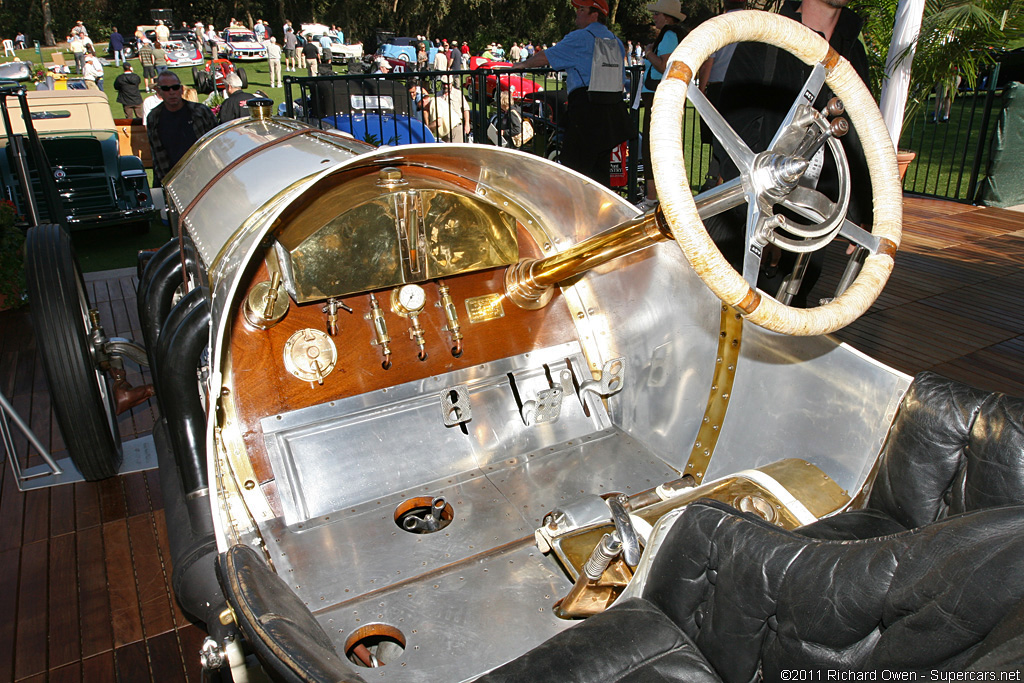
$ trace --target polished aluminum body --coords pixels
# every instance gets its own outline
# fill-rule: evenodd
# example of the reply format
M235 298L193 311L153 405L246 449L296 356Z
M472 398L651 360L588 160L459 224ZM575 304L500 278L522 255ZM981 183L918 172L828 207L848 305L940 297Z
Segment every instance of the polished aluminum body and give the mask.
M569 307L577 337L530 353L339 400L258 416L285 512L281 516L245 515L225 483L214 500L219 546L238 540L262 545L276 570L314 613L339 650L355 628L383 623L403 631L407 646L398 661L373 671L372 681L465 681L530 649L571 623L554 617L551 607L573 584L557 562L533 545L533 532L551 509L611 492L638 493L680 476L703 420L718 354L721 304L692 272L675 243L667 242L598 268L564 289L554 305ZM508 150L454 145L417 145L371 151L334 133L306 133L272 145L298 125L274 120L227 125L211 133L169 179L168 195L179 214L195 202L183 222L205 265L212 295L211 394L235 371L226 350L245 272L275 247L267 239L278 215L335 173L378 174L385 166L415 165L458 177L464 192L517 219L546 257L638 215L635 208L591 181L542 159ZM789 457L806 458L853 495L865 481L908 378L827 337L789 337L746 326L721 435L707 472L708 479ZM410 534L396 523L395 510L412 497L443 498L455 509L451 523L436 533ZM602 397L562 386L552 368L568 362L581 379L594 378L616 358L624 369L621 391ZM508 384L514 374L522 400L562 393L560 410L544 412L544 420L525 419ZM211 483L231 480L212 419L208 434ZM471 420L447 422L442 395L452 392L471 409ZM215 176L241 154L267 145L211 183ZM352 207L338 200L338 215Z

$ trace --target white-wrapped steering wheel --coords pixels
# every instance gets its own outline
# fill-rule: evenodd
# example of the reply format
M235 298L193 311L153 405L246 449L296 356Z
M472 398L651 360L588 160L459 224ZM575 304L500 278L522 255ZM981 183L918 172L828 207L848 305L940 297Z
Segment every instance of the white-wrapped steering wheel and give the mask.
M662 209L675 238L692 267L718 297L741 311L748 320L770 330L791 335L815 335L833 332L855 320L872 305L887 281L901 237L902 199L893 146L874 100L853 67L819 35L800 24L779 15L758 11L741 11L721 15L698 26L673 52L654 100L651 131L651 159ZM787 306L760 292L729 264L705 231L686 177L682 143L682 123L689 89L694 100L701 96L690 87L693 76L704 61L718 49L733 42L763 42L791 52L814 69L804 90L818 91L823 80L844 103L849 117L860 137L871 178L874 208L872 231L868 233L847 222L841 234L870 251L859 274L847 290L829 302L816 308L800 309ZM742 188L749 204L761 203L764 188L751 181L754 156L705 99L699 109L717 135L726 133L725 147L741 169ZM748 224L746 250L751 253L755 233ZM743 161L749 165L744 174Z

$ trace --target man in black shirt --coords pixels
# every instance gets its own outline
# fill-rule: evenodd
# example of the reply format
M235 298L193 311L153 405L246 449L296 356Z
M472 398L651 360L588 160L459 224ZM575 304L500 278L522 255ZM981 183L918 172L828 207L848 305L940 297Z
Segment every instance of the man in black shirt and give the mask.
M183 100L182 86L178 77L173 71L168 70L161 73L156 80L157 86L161 93L163 101L150 112L147 118L147 130L153 158L154 178L154 187L161 186L163 178L185 154L194 143L207 132L217 126L216 117L206 105Z
M225 78L226 88L228 95L221 107L219 115L220 123L224 123L248 115L245 109L247 101L253 97L252 95L242 91L242 84L239 76L235 72L228 74Z
M306 63L309 77L318 75L318 61L320 56L320 52L314 39L310 38L306 42L301 51Z
M808 77L812 69L787 51L762 43L740 43L736 47L723 83L718 109L755 154L766 150ZM848 0L790 0L783 5L780 14L801 23L822 35L838 53L847 59L866 84L868 79L868 63L864 47L859 38L862 21L854 12L846 8ZM841 140L850 166L852 195L847 218L854 223L870 221L872 209L870 183L865 160L857 132L852 128ZM745 246L745 206L704 221L709 233L730 263L741 273ZM780 255L774 246L764 250L757 287L774 297L784 279L793 269L797 255L787 251ZM793 299L792 306L807 307L807 295L820 274L824 251L820 249L812 254L798 294ZM815 187L831 199L837 197L838 175L831 153L823 152L823 166ZM739 171L717 143L714 157L721 165L721 179L728 180L737 176ZM829 88L823 86L813 106L820 111L832 95Z
M142 118L143 101L139 89L141 78L133 72L132 66L126 61L123 67L123 73L116 78L113 84L114 89L118 92L117 102L123 105L125 117L129 119Z

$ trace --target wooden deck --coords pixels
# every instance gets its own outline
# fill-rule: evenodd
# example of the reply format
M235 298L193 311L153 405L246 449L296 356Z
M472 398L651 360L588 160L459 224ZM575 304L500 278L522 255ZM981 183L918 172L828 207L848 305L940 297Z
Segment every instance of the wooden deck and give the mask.
M162 502L156 472L132 474L98 483L78 483L20 494L5 463L0 476L0 628L0 681L200 681L198 652L204 633L183 616L170 593L170 562ZM838 336L870 355L911 375L929 368L982 388L1024 395L1024 314L1018 300L1024 289L1024 213L910 198L905 202L905 238L892 279L874 308ZM0 387L56 455L62 450L26 312L0 312ZM109 335L141 339L135 305L135 278L132 270L87 275L89 291ZM145 404L119 420L125 439L149 432L156 409ZM817 296L826 296L838 278L843 245L833 245L828 254Z

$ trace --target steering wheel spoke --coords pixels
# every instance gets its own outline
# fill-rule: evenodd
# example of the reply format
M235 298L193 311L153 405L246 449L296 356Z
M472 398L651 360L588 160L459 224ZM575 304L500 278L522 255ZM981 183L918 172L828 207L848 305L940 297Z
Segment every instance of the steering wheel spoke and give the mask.
M770 231L767 224L773 218L769 212L762 211L755 201L748 204L746 225L745 246L743 266L743 278L751 288L755 288L760 268L765 242L760 236Z
M774 135L769 148L777 151L776 146L792 124L797 118L801 105L812 106L826 80L826 74L824 66L818 62L812 69L811 73L805 82L799 94L791 106L782 123Z
M750 172L753 166L755 155L744 141L710 102L695 84L691 83L687 91L687 97L691 102L704 122L719 141L733 162L740 170L742 175Z

